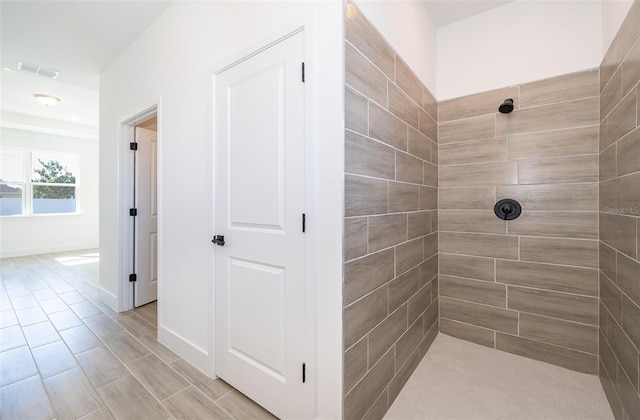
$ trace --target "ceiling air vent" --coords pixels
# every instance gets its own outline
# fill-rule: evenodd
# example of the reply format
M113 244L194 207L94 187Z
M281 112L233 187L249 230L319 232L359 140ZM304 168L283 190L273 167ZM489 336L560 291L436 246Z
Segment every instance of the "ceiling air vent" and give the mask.
M17 69L24 72L52 79L56 79L59 75L59 71L39 66L34 64L28 63L22 61L18 61L17 65Z

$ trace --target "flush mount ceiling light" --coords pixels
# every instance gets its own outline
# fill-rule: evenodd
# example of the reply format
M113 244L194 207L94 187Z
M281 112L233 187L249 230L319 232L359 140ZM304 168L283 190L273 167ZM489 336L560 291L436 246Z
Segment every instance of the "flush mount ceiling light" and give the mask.
M51 95L43 94L33 94L34 98L40 103L48 107L51 106L56 105L59 101L60 103L60 98Z

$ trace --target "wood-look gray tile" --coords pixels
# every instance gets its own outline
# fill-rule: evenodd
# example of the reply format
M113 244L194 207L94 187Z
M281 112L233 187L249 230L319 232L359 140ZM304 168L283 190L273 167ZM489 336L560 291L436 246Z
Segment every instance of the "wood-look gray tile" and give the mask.
M594 212L540 211L523 211L520 217L514 220L508 222L508 234L513 235L539 236L586 239L598 239L598 213Z
M412 354L418 353L418 347L424 336L424 331L423 318L418 318L407 330L400 338L396 344L396 366L399 367L405 364ZM401 373L398 371L397 375ZM411 371L412 372L415 366Z
M79 418L79 420L115 420L115 419L109 410L106 406L103 406L98 409L94 411Z
M148 348L157 356L166 363L170 363L179 359L179 356L159 342L157 339L157 333L152 333L150 334L138 337L138 339L142 344Z
M21 326L25 326L41 322L47 321L47 317L40 307L38 306L15 311L16 315Z
M407 124L376 104L369 102L369 136L398 149L407 151Z
M599 267L600 271L606 275L610 279L615 282L617 279L616 258L616 254L615 250L610 247L602 242L599 242Z
M120 331L120 332L102 337L102 339L109 349L124 363L126 363L144 356L150 353L148 349L142 345L139 341L126 331Z
M521 205L523 209L530 210L562 210L585 211L598 211L598 185L595 183L581 183L579 184L551 184L529 185L511 185L497 186L496 191L496 200L492 200L491 208L496 201L507 198L511 198L517 200ZM487 202L489 202L487 193Z
M598 367L598 359L596 355L582 352L532 340L501 333L496 333L496 348L500 350L537 360L585 373L592 374L596 374Z
M625 136L617 142L617 175L620 176L640 171L640 128L637 128Z
M390 80L388 80L388 110L392 113L415 129L420 129L419 122L419 108L417 103L412 99L395 84ZM430 137L428 133L423 130L419 130L424 134Z
M49 314L69 309L69 308L64 301L57 297L51 299L41 300L39 301L40 305L45 313Z
M508 308L525 312L593 325L598 325L598 301L597 297L592 297L561 293L543 290L531 289L514 286L509 286L508 291Z
M389 182L389 212L391 213L415 211L419 210L419 192L420 186L416 185L397 182Z
M420 317L430 306L434 300L433 291L437 286L434 281L421 287L416 294L410 297L407 303L408 313L408 320L410 324Z
M214 379L209 377L184 360L179 359L169 365L172 368L186 379L200 391L213 401L217 400L231 391L233 388L221 379Z
M509 333L516 334L518 330L518 313L512 310L479 304L453 299L446 297L439 297L440 317L495 330Z
M517 163L513 161L506 162L471 164L439 167L439 184L443 187L459 187L482 186L489 186L514 184L518 183L518 178Z
M637 241L635 229L636 222L635 218L611 213L600 213L599 224L599 228L600 240L612 247L628 255L634 255L636 252L636 243Z
M112 320L111 318L104 314L100 314L83 320L86 325L99 337L117 333L123 330L122 327Z
M635 346L636 348L640 347L640 308L636 302L634 302L626 296L622 295L621 307L622 311L622 325L623 329Z
M514 105L519 108L518 86L512 86L457 98L443 101L439 103L439 118L441 122L466 118L489 114L495 114L498 110L498 105L502 103L505 99L510 98L514 100Z
M358 301L345 308L343 315L343 335L345 348L349 347L358 341L368 332L379 323L387 317L388 299L388 287L382 287Z
M367 411L374 400L385 390L390 378L394 377L395 363L394 352L390 350L344 398L344 410L345 418L362 418Z
M4 328L19 325L17 318L14 311L12 309L7 309L9 310L4 310L0 311L0 328ZM10 308L10 304L9 306L2 305L3 309L8 307Z
M438 102L434 96L429 89L423 86L422 101L422 107L432 118L437 119L438 117L438 110L439 106Z
M413 269L397 277L397 278L390 282L389 287L389 311L394 311L402 305L419 290L420 284L419 268L417 267Z
M345 128L367 135L368 133L368 102L366 98L347 86L345 89Z
M103 402L98 394L91 384L82 372L81 368L75 368L43 380L44 384L59 419L75 419L96 410L102 406Z
M389 179L394 179L395 175L395 153L394 149L374 140L368 139L358 134L347 130L345 134L345 172L349 173Z
M598 271L594 269L575 267L571 267L519 261L496 260L496 281L504 283L568 293L573 293L591 296L598 296Z
M348 2L345 7L345 38L359 50L390 78L394 78L395 72L395 51L389 45L378 31L370 24L356 5L352 2Z
M473 280L445 275L439 275L439 290L440 296L443 296L493 306L506 308L506 285L492 282Z
M507 223L503 220L498 219L493 211L475 210L439 210L439 231L469 232L499 234L507 234Z
M438 141L438 125L437 121L428 114L421 109L418 110L419 122L419 131L431 140L437 143Z
M32 349L32 354L38 367L41 377L46 378L72 369L78 366L76 360L62 341L56 341L56 342L36 348Z
M636 127L637 109L636 111L637 101L637 90L633 90L624 97L605 119L605 138L600 140L601 150L618 140L628 133Z
M423 262L423 242L422 238L418 238L399 245L395 247L395 271L396 275L403 273Z
M49 420L56 416L50 404L40 379L37 375L0 388L0 418L7 419Z
M476 117L468 118L446 122L439 122L438 143L442 144L465 141L496 137L496 118L494 114L489 114Z
M617 149L616 144L613 144L606 149L600 153L599 160L599 177L600 181L607 180L616 177L617 173L617 163L616 165Z
M423 183L424 176L423 171L423 161L409 154L398 151L396 153L396 180L401 181L419 184Z
M630 381L626 373L622 370L622 366L618 363L617 384L618 393L625 411L625 420L630 420L640 418L640 399L638 395L636 387Z
M91 330L84 325L72 328L60 332L60 334L71 351L75 354L83 352L102 345L101 341L95 336Z
M420 265L420 285L421 287L432 281L438 274L438 255L434 255L425 261Z
M378 251L403 242L407 240L407 214L393 214L391 215L373 216L369 218L368 247L370 253Z
M386 181L350 175L345 175L345 217L370 215L375 214L382 214L387 212L388 194L388 182Z
M365 368L361 375L357 375L362 377L366 371L366 367L373 367L377 362L394 344L404 333L407 329L407 305L402 305L377 326L369 333L368 358L366 348L364 351L364 357L368 364L365 364ZM350 389L350 387L345 387L345 389ZM358 352L362 352L361 348Z
M438 254L439 260L440 273L447 275L489 281L494 281L494 260L490 258L471 257L462 255L442 253Z
M115 418L141 418L166 419L172 417L135 378L131 375L127 375L98 389L98 393L109 409Z
M97 347L88 351L75 355L78 361L88 379L93 383L94 387L98 388L129 374L129 371L116 358L110 351L103 347Z
M243 418L261 420L267 420L276 419L276 417L238 391L234 390L216 402L221 407L234 418L239 419Z
M524 261L528 261L561 264L593 268L598 268L598 240L582 240L574 239L552 238L520 237L520 259Z
M581 155L579 156L525 160L518 161L518 184L572 183L585 182L598 182L598 155Z
M433 187L438 187L438 180L439 174L437 166L428 162L424 162L423 169L424 173L423 184Z
M60 337L50 322L41 322L43 323L34 324L24 327L23 330L25 337L30 347L33 348L60 340Z
M204 396L203 394L193 387L189 387L175 395L163 401L163 405L172 415L175 419L193 419L232 420L232 417L224 411L217 405Z
M516 110L509 114L499 114L496 119L496 136L499 137L509 135L561 129L565 128L598 125L599 121L599 98L596 96L587 98L575 100L561 103L557 103Z
M0 387L38 374L37 370L28 347L27 346L24 346L0 352Z
M344 285L344 305L346 306L394 278L394 249L390 248L385 250L365 256L365 257L352 261L345 264Z
M619 326L617 322L612 322L608 329L608 335L607 339L619 363L619 364L628 376L637 392L638 376L638 350L629 339L624 330Z
M154 355L151 354L128 363L127 367L141 384L142 384L159 400L163 400L189 386L189 383Z
M578 350L594 354L598 354L598 327L592 326L524 313L521 313L519 320L519 335L523 337Z
M432 162L432 147L437 149L437 145L431 141L428 137L416 130L408 126L408 147L407 149L409 153L423 160Z
M121 326L132 334L136 337L154 332L158 329L148 322L133 313L132 315L128 316L120 317L116 320Z
M640 262L623 254L619 253L617 255L617 285L632 299L636 302L640 302Z
M460 209L483 210L492 210L496 202L495 191L495 187L471 187L449 188L444 187L439 189L439 205L440 209ZM509 188L505 186L504 188Z
M439 165L453 165L490 162L507 161L507 138L498 138L496 139L486 139L482 140L457 143L445 144L439 146Z
M523 108L557 102L561 102L589 97L598 96L599 92L599 73L597 68L585 71L577 72L563 75L520 85L519 89L520 97L519 108Z
M439 252L454 254L460 254L472 256L488 257L514 259L518 259L518 237L514 236L465 233L444 232L440 234Z
M440 321L440 332L444 334L448 335L488 347L493 348L494 346L494 331L492 330L443 318Z
M27 344L22 329L17 325L9 327L0 330L0 352L24 346Z
M345 78L347 85L362 93L367 97L384 106L387 100L387 77L366 58L350 44L346 42L345 49Z
M423 85L420 80L407 64L400 56L396 56L396 76L395 80L398 86L405 92L420 106L422 106Z
M11 299L13 308L17 311L19 310L26 309L38 306L38 301L34 297L29 294L29 295L22 296Z
M412 239L420 237L431 233L431 211L423 211L417 212L408 213L408 239Z
M633 88L634 88L640 79L640 41L636 41L627 54L622 64L622 83L623 93L627 93Z
M597 154L599 151L599 125L573 128L509 136L508 145L508 156L510 160L545 158L589 154Z
M79 318L85 318L104 313L93 304L93 303L86 301L77 303L70 305L71 310L76 313Z
M360 217L356 218L346 218L344 224L344 259L347 261L363 256L367 254L367 241L368 219L365 217Z
M348 393L353 387L366 373L368 369L368 346L368 336L366 336L345 352L344 357L343 382L344 380L343 389Z
M604 120L619 102L623 98L622 67L619 67L612 76L604 88L600 97L600 119Z

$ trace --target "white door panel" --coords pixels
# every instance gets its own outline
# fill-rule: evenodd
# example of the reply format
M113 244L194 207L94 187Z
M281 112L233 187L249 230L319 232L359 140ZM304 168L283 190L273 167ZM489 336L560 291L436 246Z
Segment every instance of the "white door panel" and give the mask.
M216 247L216 374L281 418L312 418L314 411L314 385L302 382L302 364L307 361L307 309L305 305L305 243L301 217L305 211L304 180L305 144L304 84L301 80L301 66L304 55L304 33L300 32L235 65L216 76L215 85L216 234L225 236L226 245Z
M135 201L134 205L137 210L137 214L135 222L135 271L137 278L134 287L134 306L137 307L153 301L157 299L157 133L148 129L137 127L135 131L136 141L138 145L135 161Z

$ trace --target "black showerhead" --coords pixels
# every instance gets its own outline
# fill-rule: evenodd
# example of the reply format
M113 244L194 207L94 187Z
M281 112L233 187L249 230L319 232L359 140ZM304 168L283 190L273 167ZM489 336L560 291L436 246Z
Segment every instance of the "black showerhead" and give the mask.
M499 112L504 113L509 113L513 111L514 107L514 103L513 99L509 98L505 99L503 103L499 106Z

